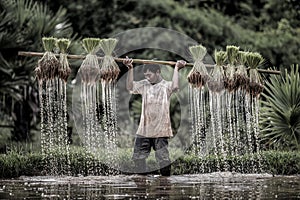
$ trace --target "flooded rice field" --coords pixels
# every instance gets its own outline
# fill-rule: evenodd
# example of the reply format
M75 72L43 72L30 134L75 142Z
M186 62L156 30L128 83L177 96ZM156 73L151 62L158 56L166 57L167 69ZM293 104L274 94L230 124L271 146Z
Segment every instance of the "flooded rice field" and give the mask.
M141 175L92 176L82 177L60 176L22 177L15 179L0 180L0 199L300 199L300 176L273 176L269 174L243 174L227 172L220 172L216 173L188 175L180 175L165 177L154 175L141 176Z

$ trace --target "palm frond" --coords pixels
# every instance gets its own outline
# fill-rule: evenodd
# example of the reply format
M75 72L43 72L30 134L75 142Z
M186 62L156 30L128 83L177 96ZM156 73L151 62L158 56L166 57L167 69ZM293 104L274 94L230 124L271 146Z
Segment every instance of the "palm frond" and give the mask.
M263 128L260 137L263 143L273 148L280 146L284 147L288 147L294 149L300 149L300 90L299 92L300 84L300 76L298 72L299 67L298 66L292 66L289 73L286 69L284 74L280 76L272 75L269 81L266 82L265 92L262 95L266 98L262 102L261 123Z

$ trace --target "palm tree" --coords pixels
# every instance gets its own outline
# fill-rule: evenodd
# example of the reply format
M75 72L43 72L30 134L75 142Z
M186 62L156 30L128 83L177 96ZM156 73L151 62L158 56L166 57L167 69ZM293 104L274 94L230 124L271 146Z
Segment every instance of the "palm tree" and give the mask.
M287 150L288 149L297 150L295 149L300 149L300 89L300 76L298 70L298 65L296 66L292 66L289 73L286 69L284 74L280 76L272 75L270 79L266 84L266 91L263 95L266 99L262 101L261 120L263 128L260 137L264 145L270 148L281 149Z
M0 73L0 119L4 120L12 125L13 129L11 138L17 141L22 141L30 139L30 130L37 126L38 112L38 101L37 86L33 72L34 67L37 60L36 58L24 58L16 56L19 50L26 50L41 51L41 37L45 36L64 37L70 37L73 33L71 25L65 16L66 10L60 7L56 13L49 10L47 5L29 0L0 0L0 7Z

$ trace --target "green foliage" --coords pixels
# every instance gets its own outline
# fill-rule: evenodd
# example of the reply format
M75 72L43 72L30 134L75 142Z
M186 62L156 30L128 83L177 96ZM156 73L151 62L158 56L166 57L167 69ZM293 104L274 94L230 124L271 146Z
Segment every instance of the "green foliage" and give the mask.
M43 162L41 154L29 153L25 155L26 154L21 154L15 151L13 151L6 154L1 154L0 157L0 177L5 178L11 178L18 177L22 175L32 176L35 175L41 175L43 170L45 166Z
M284 73L280 76L272 75L270 79L266 84L265 93L264 91L263 95L265 99L262 102L261 117L262 131L260 137L263 144L267 147L277 149L300 149L300 81L299 68L297 64L296 66L292 66L290 73L286 69Z
M277 27L273 29L269 28L259 32L251 34L253 45L257 51L262 52L263 56L269 60L273 65L273 66L282 67L290 66L294 64L298 64L299 60L300 60L300 56L298 52L300 44L300 28L293 28L290 23L290 22L285 19L281 19L281 20L277 22Z
M278 151L267 151L263 153L265 165L264 166L264 170L268 173L270 173L276 175L284 175L299 174L300 172L300 155L299 151L280 152Z
M176 160L172 165L173 170L173 174L177 175L181 174L202 173L209 173L219 171L232 171L242 173L269 173L275 175L285 175L300 174L300 156L299 151L282 152L278 151L264 151L259 154L238 156L235 157L219 158L213 156L201 158L194 155L186 155Z
M241 173L269 173L275 175L291 175L300 173L300 156L299 151L282 152L280 151L264 151L259 154L222 158L213 156L205 157L199 157L193 154L186 154L176 159L172 164L172 174L176 175L183 174L208 173L220 171L231 171ZM49 164L49 160L55 158L60 164L62 167L62 162L66 162L66 157L70 157L70 172L65 171L62 169L58 168L59 173L64 175L68 174L73 176L84 175L108 175L108 172L123 173L109 167L105 163L105 156L98 155L96 156L88 152L84 148L78 147L71 147L69 156L64 152L59 152L59 150L54 150L51 154L44 156L39 153L23 153L15 151L11 151L7 154L0 154L0 178L9 178L18 177L23 175L27 176L46 175L50 173L53 170ZM118 153L118 161L121 165L120 168L126 171L126 169L130 171L134 165L131 159L132 149L124 149ZM154 153L152 153L147 161L148 169L157 169L157 163L155 159ZM158 173L156 171L152 173Z
M134 28L147 27L160 27L167 28L178 31L187 35L205 46L211 55L215 49L225 48L227 44L232 44L239 45L241 49L261 52L263 56L270 62L268 66L289 66L298 62L300 58L297 52L300 44L299 13L299 5L296 0L284 0L281 2L270 0L257 1L254 5L252 0L248 0L240 2L228 1L217 1L213 0L207 1L180 1L176 0L156 1L138 0L101 2L103 1L82 1L58 0L47 2L56 11L57 5L61 5L67 9L69 18L72 23L74 29L84 37L96 36L107 37L126 30ZM152 52L148 52L146 56L159 57L160 53L151 56ZM143 38L141 34L138 38L134 38L133 43ZM164 43L167 40L158 42Z

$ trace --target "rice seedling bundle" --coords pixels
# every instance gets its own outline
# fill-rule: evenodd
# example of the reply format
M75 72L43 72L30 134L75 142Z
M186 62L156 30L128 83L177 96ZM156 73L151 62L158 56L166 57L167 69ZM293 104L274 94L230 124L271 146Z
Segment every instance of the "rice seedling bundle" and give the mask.
M113 38L110 38L106 39L102 39L100 42L100 47L104 53L105 54L102 61L100 71L100 77L101 81L108 83L113 82L115 82L119 75L120 71L119 67L115 61L112 55L112 53L115 48L118 41L116 41L118 40Z
M207 51L205 47L201 45L197 45L195 46L191 46L189 49L191 53L194 60L194 64L193 67L189 73L187 77L188 79L188 81L192 87L199 88L199 89L202 88L206 84L209 79L209 75L205 66L203 62L203 59Z
M52 51L56 46L57 39L52 37L43 37L42 39L43 47L45 51L41 59L39 59L37 66L35 69L35 74L39 81L40 82L44 80L48 80L52 79L57 76L58 76L58 70L60 66L60 63L58 59L57 59Z
M227 56L225 51L215 51L214 57L215 57L216 64L212 72L211 78L210 79L207 84L210 91L219 93L220 92L224 90L224 72L223 68L226 62Z
M249 85L249 78L247 74L246 63L246 56L248 52L240 51L239 50L237 57L237 68L234 74L234 79L235 83L234 84L237 90L239 88L243 90L247 90L247 89Z
M226 66L224 82L225 82L225 88L230 92L234 91L236 88L235 82L234 78L235 68L237 57L239 51L239 47L233 46L232 45L228 45L227 47L226 45L226 50L228 65Z
M99 79L99 75L100 71L98 59L96 55L96 53L99 47L100 41L100 39L98 38L86 38L82 40L82 44L84 48L88 54L87 55L83 61L80 67L78 72L81 78L81 81L88 84L95 84Z
M248 52L246 56L246 60L247 66L251 67L250 68L249 73L249 79L250 77L248 91L252 96L257 97L263 91L264 87L263 85L261 76L258 71L257 68L259 66L264 63L264 58L259 53L255 52Z
M71 43L69 39L62 38L57 40L57 47L59 48L60 52L60 56L59 60L61 64L61 65L58 70L58 76L63 80L66 82L67 82L68 77L71 72L71 70L69 66L69 63L67 59L67 55L66 52L70 44Z

